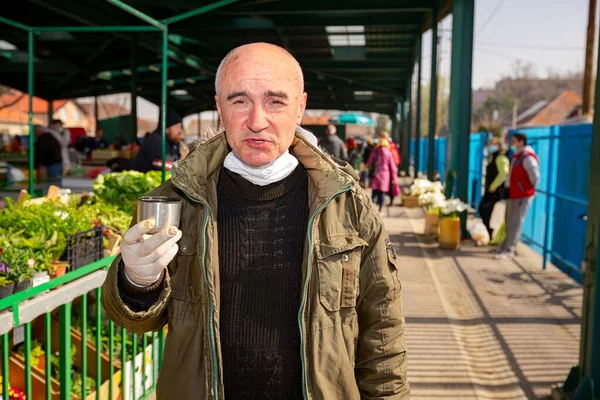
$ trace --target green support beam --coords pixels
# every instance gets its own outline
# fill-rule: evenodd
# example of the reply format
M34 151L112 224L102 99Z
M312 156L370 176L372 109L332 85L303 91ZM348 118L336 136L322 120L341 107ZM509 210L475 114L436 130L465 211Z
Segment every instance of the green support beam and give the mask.
M134 39L131 43L131 104L130 108L131 112L132 127L131 138L134 142L137 138L137 79L138 72L137 65L137 46L134 37Z
M415 161L413 173L413 178L417 179L419 172L419 168L421 155L420 148L421 129L420 125L421 119L421 106L422 98L421 94L422 90L421 88L422 74L422 36L417 39L417 57L418 65L417 69L416 94L416 105L415 128Z
M401 147L400 152L402 155L404 152L404 148L403 150L404 144L404 138L405 132L404 134L406 116L405 113L405 99L402 97L397 105L397 111L399 114L398 142Z
M193 17L202 14L206 13L213 10L230 4L240 0L221 0L210 4L206 5L179 15L166 19L161 22L166 25L167 25L181 21L185 19Z
M407 98L407 105L408 109L407 113L406 126L403 145L403 164L405 175L409 177L410 169L410 144L412 137L412 123L413 125L412 116L413 112L412 97L412 74L408 81Z
M456 174L456 197L467 204L468 200L468 167L470 136L471 105L473 44L474 12L474 0L453 0L453 21L450 98L449 113L449 125L450 129L449 138L449 170ZM461 217L462 234L466 234L466 219Z
M166 125L168 90L167 86L168 72L168 25L165 25L162 37L162 56L161 91L161 128L162 141L161 145L162 163L161 167L162 175L162 182L166 182L166 167L165 163L166 155Z
M35 196L34 191L34 158L35 146L34 148L35 138L33 120L33 107L34 85L34 32L29 29L28 34L28 90L29 110L28 114L29 126L29 149L28 153L29 169L29 175L28 184L29 194L33 197Z
M434 8L431 14L432 18L432 23L431 66L430 89L429 125L428 144L428 154L427 175L429 180L433 181L435 165L435 139L437 120L437 97L438 93L437 88L437 69L438 47L438 25L436 8Z
M0 22L13 27L19 29L26 31L30 31L33 27L5 18L1 16L0 17Z
M53 26L47 27L37 27L33 28L36 33L43 32L70 32L74 33L79 32L91 33L98 32L106 32L110 33L121 32L155 32L159 30L158 28L151 26L65 26L61 27Z
M112 4L123 10L128 13L161 30L164 30L165 25L159 21L138 10L119 0L106 0L107 2Z

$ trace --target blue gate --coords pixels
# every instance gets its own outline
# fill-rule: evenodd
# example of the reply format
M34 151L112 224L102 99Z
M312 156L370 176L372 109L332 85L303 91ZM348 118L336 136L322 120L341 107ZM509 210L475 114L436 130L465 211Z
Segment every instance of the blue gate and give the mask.
M536 189L536 195L524 223L522 240L543 256L544 268L548 259L555 265L579 282L583 281L580 266L584 256L587 225L584 217L587 213L589 176L589 164L591 156L592 123L521 129L518 131L527 134L529 144L539 156L540 180ZM517 131L509 131L510 136Z

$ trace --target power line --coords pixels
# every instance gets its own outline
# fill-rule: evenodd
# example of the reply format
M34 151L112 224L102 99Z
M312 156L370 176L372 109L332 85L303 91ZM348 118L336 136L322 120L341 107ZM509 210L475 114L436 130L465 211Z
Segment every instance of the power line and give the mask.
M488 24L493 18L499 10L505 1L506 0L500 0L499 4L498 5L479 29L476 34L475 36L479 36L481 32Z
M502 47L520 49L536 49L545 50L568 51L579 51L584 50L584 47L570 46L550 46L546 45L526 44L514 44L493 42L477 41L478 44L488 46Z

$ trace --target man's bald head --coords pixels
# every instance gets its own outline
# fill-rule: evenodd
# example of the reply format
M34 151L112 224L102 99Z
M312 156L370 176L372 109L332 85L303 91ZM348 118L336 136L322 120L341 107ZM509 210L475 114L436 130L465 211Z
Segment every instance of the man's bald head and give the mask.
M300 93L304 91L304 82L303 73L300 65L298 62L288 51L281 47L267 43L259 42L240 46L230 51L222 60L217 70L215 80L215 92L219 94L219 87L223 73L226 70L229 63L234 61L241 57L268 59L278 58L278 62L289 62L297 71L297 76L293 78L298 82Z
M280 47L265 43L255 43L236 48L225 57L218 69L215 85L216 89L215 100L221 123L225 129L227 141L235 155L248 166L261 167L269 164L286 152L292 144L295 134L296 126L301 123L307 102L307 95L304 91L302 71L298 63L290 53Z

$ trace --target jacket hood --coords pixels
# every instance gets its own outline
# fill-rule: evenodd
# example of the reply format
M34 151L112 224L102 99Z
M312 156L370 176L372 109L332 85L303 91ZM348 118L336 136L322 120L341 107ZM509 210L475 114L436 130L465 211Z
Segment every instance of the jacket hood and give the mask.
M221 132L209 140L198 145L184 160L176 161L171 170L171 182L190 197L206 202L208 197L207 188L210 182L217 179L220 170L229 151L225 132ZM319 150L316 144L317 140L313 134L300 127L296 127L295 138L290 148L290 153L295 156L307 171L310 180L315 187L317 196L322 199L327 199L338 191L350 185L358 179L348 166L346 162L343 166L339 164Z

